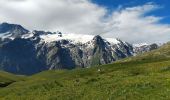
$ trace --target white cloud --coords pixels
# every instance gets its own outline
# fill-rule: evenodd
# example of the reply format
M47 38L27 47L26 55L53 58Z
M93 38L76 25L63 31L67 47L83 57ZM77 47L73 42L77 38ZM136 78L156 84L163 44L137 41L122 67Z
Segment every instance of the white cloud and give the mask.
M135 7L127 8L117 11L113 12L113 13L109 21L112 21L107 23L110 24L107 26L114 26L112 27L111 27L109 33L108 31L107 36L116 36L128 41L135 42L139 42L137 43L144 42L164 42L170 40L170 25L164 24L159 24L159 22L162 18L161 17L151 16L145 16L145 14L153 10L155 10L159 8L159 6L152 4L149 3L149 4L144 5Z
M0 0L0 22L6 21L12 23L17 23L23 25L27 28L33 30L33 29L44 30L49 30L54 31L58 30L64 32L74 33L81 34L95 34L95 35L99 34L105 37L116 37L132 43L139 42L152 42L161 41L161 42L170 40L170 26L165 24L160 24L159 21L163 18L154 16L145 16L145 14L154 10L159 9L157 5L150 3L140 6L125 8L120 8L114 11L113 11L111 15L107 16L108 11L107 9L96 4L90 2L90 0Z

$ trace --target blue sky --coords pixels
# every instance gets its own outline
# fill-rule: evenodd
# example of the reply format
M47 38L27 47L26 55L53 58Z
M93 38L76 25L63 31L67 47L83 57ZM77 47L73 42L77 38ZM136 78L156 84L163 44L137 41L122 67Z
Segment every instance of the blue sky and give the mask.
M170 41L170 1L168 0L0 0L0 22L6 22L20 24L26 28L32 30L60 31L64 33L84 34L93 35L100 35L105 38L118 38L124 41L131 43L141 43L146 42L144 43L165 42Z
M148 15L153 15L163 17L165 18L160 21L161 23L165 23L170 24L170 1L168 0L92 0L92 2L97 4L101 6L103 6L112 11L116 9L121 6L121 7L125 8L128 7L132 7L147 4L145 3L151 2L157 5L161 6L161 8L155 11L149 13Z

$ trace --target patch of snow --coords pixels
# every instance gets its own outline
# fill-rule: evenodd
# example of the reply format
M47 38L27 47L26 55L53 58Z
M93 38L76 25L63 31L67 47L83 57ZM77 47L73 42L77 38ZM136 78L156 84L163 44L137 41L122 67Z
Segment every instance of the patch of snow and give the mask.
M3 38L10 36L12 34L8 34L10 33L8 32L4 33L0 33L0 37Z
M138 47L150 45L146 43L140 43L138 44L133 44L134 47Z
M45 35L40 35L40 39L41 37L46 43L55 41L64 40L62 39L68 40L72 40L72 42L79 43L85 43L93 39L93 36L92 35L88 35L76 34L62 34L62 36L59 36L59 34L49 34Z
M105 38L108 42L112 44L117 44L121 42L114 38Z
M12 35L8 32L4 33L0 33L0 38L4 39L7 38L11 39L12 41L14 38L10 36Z
M23 38L27 39L33 37L35 35L33 33L29 32L29 33L22 36L21 38Z

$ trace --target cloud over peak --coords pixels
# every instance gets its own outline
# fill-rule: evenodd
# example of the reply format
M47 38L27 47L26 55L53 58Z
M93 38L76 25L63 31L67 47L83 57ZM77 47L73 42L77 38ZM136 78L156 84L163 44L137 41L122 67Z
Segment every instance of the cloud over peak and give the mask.
M157 41L162 42L170 40L170 25L166 24L160 24L159 21L163 18L152 15L148 15L146 14L161 7L152 3L148 3L140 6L121 8L113 11L108 16L108 9L105 8L93 3L89 0L0 0L0 22L4 22L4 21L12 23L17 23L23 25L27 28L32 30L36 29L41 30L46 30L57 31L57 30L68 33L85 34L92 34L97 35L99 34L105 37L113 37L120 38L124 40L132 43L149 42L155 42Z

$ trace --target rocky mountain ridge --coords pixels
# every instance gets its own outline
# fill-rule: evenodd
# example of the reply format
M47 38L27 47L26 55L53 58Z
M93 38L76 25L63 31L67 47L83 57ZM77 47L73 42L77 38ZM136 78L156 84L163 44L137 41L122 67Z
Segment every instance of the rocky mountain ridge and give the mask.
M132 45L126 42L124 42L119 39L105 38L105 39L98 35L94 36L90 35L66 34L64 34L60 32L53 32L35 31L31 32L19 25L4 23L0 25L0 69L6 71L11 72L17 74L33 74L44 70L59 69L73 69L77 67L84 68L90 67L92 66L111 63L117 60L134 55L134 49Z

